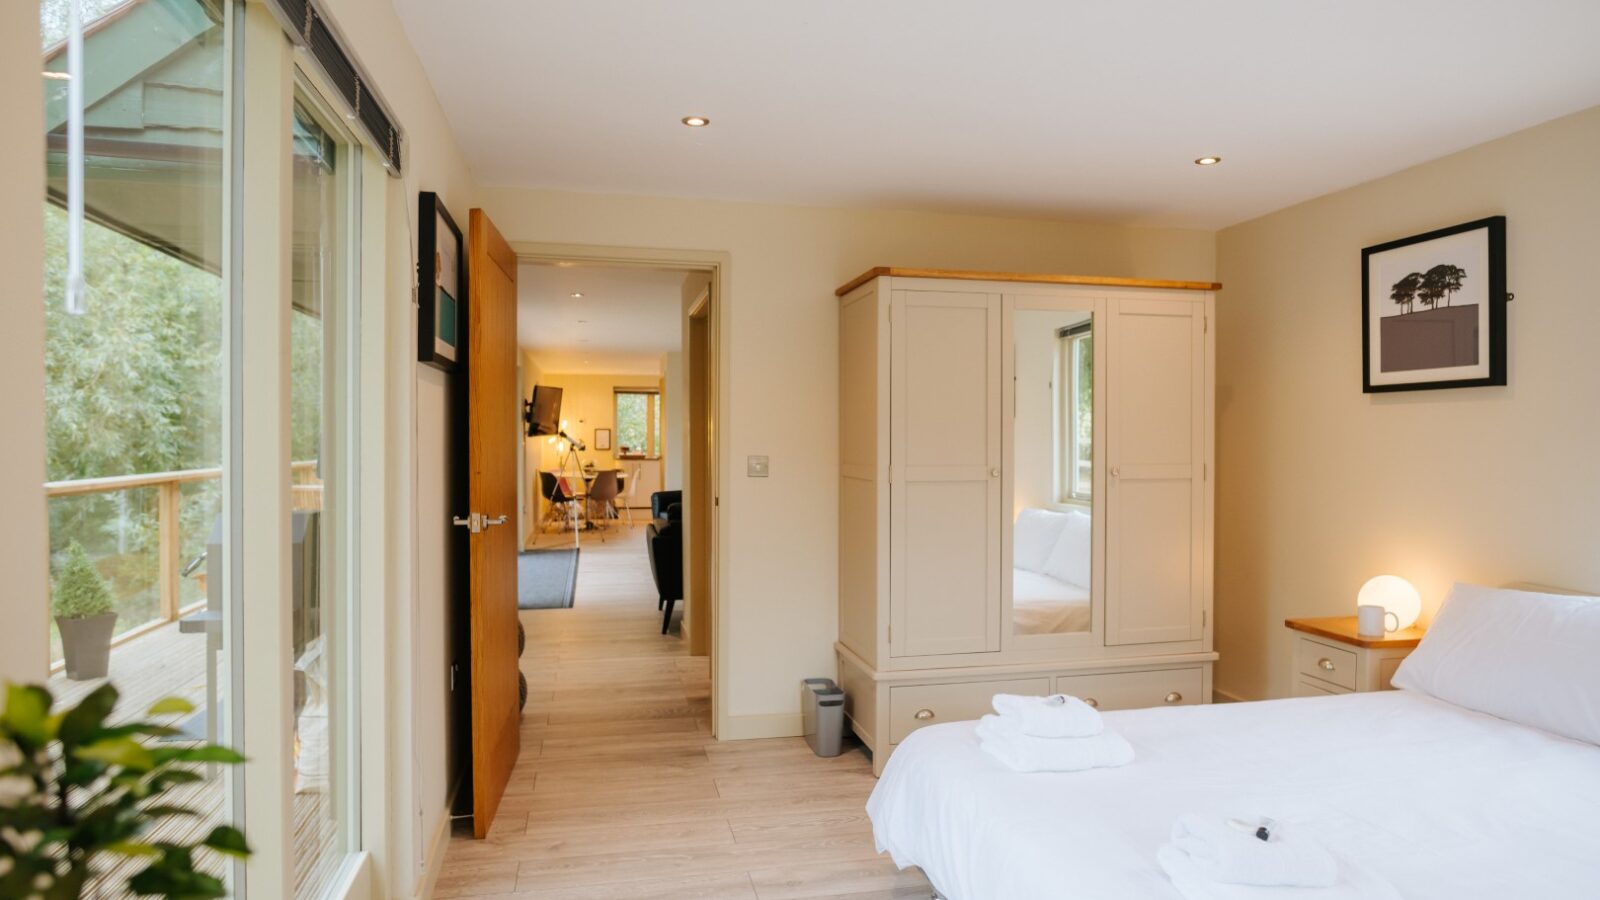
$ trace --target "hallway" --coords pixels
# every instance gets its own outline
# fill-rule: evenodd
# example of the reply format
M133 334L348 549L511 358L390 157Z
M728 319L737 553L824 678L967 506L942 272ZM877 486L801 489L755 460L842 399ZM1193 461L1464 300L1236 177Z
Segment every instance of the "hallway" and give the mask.
M869 762L858 748L833 759L816 758L801 738L719 743L711 738L708 659L688 656L678 634L662 635L641 527L617 526L601 541L584 537L574 609L523 611L528 641L522 664L531 691L522 726L522 753L489 838L475 842L466 827L452 839L434 897L605 898L889 898L929 896L927 884L917 871L902 873L876 854L863 804L874 783ZM558 536L540 535L539 546L559 546Z

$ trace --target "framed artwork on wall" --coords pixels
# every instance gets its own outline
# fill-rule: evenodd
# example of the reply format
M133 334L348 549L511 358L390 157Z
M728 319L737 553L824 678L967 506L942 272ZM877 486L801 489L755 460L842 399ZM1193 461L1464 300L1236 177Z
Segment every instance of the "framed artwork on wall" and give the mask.
M454 370L460 357L460 341L464 332L467 283L466 258L462 233L434 192L419 192L418 263L418 360L446 371Z
M1506 218L1498 215L1362 249L1363 392L1368 393L1498 385L1507 384L1506 301Z
M612 430L608 428L596 428L594 432L594 450L603 451L612 449Z

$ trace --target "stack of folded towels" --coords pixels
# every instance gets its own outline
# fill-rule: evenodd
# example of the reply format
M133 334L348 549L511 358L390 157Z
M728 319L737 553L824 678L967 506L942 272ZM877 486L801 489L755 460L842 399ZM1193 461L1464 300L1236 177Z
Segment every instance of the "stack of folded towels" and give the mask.
M985 715L976 728L982 750L1012 769L1021 772L1073 772L1092 768L1121 766L1133 761L1134 750L1120 734L1106 730L1099 712L1076 697L1061 695L1038 697L998 694L992 700L996 715Z
M1157 861L1186 900L1226 900L1261 897L1267 888L1290 887L1310 890L1296 891L1293 896L1329 900L1346 897L1395 898L1392 886L1363 869L1341 864L1337 858L1301 826L1264 819L1242 819L1185 815L1174 824L1170 841L1158 850Z

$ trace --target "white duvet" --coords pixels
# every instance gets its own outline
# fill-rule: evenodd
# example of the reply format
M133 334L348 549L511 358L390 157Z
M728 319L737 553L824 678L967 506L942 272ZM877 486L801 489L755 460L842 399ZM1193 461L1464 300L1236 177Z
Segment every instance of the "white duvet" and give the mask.
M1181 813L1253 813L1308 823L1329 848L1384 878L1407 900L1492 898L1600 898L1600 747L1561 738L1405 691L1288 700L1107 712L1106 727L1120 731L1135 747L1136 761L1127 767L1066 774L1013 774L979 750L971 721L933 726L914 731L896 750L867 805L879 847L903 867L917 864L950 900L1180 897L1156 863L1156 853ZM1316 899L1314 890L1260 888L1259 897Z
M1014 625L1018 634L1048 634L1090 631L1090 596L1087 589L1057 579L1047 575L1016 568L1013 572L1013 603Z

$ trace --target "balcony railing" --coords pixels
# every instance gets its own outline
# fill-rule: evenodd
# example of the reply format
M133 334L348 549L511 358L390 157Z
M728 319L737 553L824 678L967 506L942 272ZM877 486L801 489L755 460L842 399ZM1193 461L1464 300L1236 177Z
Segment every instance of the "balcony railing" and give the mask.
M149 489L156 490L156 526L159 563L156 590L158 600L156 617L117 635L112 645L121 644L178 619L180 615L200 607L204 601L192 603L186 608L180 608L181 588L184 567L181 522L182 489L184 485L219 480L223 471L219 466L168 472L127 475L64 481L48 482L43 486L48 500ZM322 508L323 487L318 476L316 460L291 463L291 505L295 510L316 510ZM196 577L204 596L204 569Z

